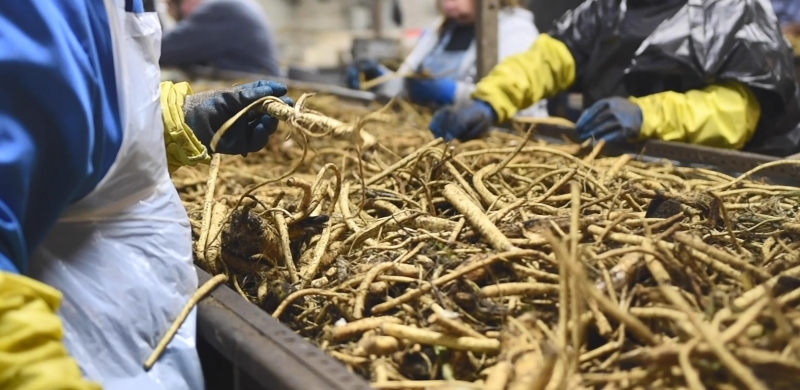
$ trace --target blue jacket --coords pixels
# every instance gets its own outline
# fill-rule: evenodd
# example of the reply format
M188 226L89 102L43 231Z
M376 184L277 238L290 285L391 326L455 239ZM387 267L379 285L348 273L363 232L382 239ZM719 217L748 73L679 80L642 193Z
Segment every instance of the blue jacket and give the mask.
M772 0L773 9L781 26L793 23L800 23L800 2L795 0Z
M67 206L91 192L107 172L114 160L122 142L122 132L117 95L112 46L105 7L103 1L77 0L56 3L48 0L0 1L0 271L25 273L28 256L39 244ZM126 0L130 7L142 7L141 0Z
M252 0L203 0L192 13L175 25L174 29L166 32L163 38L160 62L162 66L184 67L194 65L207 66L224 70L249 72L274 76L280 75L277 47L274 34L270 28L262 7Z

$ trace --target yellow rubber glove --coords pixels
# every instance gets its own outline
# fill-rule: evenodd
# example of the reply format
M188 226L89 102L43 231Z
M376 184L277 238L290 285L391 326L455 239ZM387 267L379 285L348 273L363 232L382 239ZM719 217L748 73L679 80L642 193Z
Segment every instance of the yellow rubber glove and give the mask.
M722 84L713 85L701 90L692 90L685 93L663 92L639 98L628 98L642 109L643 123L639 139L655 138L667 141L674 141L730 149L741 149L754 135L761 113L760 105L752 92L742 84L735 82L727 82Z
M161 82L161 100L162 116L164 127L164 135L169 171L170 175L182 166L194 166L200 163L210 163L211 158L206 148L197 138L192 130L185 122L183 109L186 96L193 93L188 83Z
M0 272L0 389L9 390L77 390L100 389L100 385L84 380L77 364L68 354L62 342L63 332L61 321L55 313L60 303L61 295L57 290L24 276Z
M574 58L565 44L545 34L541 34L528 51L509 57L493 68L491 72L476 85L476 89L473 93L471 98L484 101L491 105L498 117L498 122L503 122L514 116L518 111L546 98L551 97L571 87L576 79L576 66Z

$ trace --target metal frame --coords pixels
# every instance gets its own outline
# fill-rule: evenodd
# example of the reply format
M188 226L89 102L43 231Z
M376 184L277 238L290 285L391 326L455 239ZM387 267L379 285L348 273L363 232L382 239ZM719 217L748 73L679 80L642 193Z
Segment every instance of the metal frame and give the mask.
M372 7L371 12L372 22L373 38L382 38L383 34L383 0L372 0Z
M201 337L232 363L234 367L245 372L266 389L287 390L367 390L371 387L364 379L350 372L339 362L335 360L266 313L260 308L248 301L226 286L220 286L198 304L198 336ZM210 275L196 267L200 285L210 279Z
M499 0L478 0L475 2L477 9L476 33L477 43L477 76L479 80L484 77L498 64L498 24Z

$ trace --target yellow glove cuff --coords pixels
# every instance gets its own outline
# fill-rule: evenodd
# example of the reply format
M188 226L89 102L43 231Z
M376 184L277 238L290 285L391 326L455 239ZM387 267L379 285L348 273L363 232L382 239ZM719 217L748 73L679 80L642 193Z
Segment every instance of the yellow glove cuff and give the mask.
M471 98L487 102L493 107L501 123L511 118L519 111L541 100L555 95L567 89L576 82L576 62L568 48L564 43L546 34L541 34L527 51L508 57L499 64L484 78L478 82Z
M100 389L99 385L84 380L77 364L68 354L62 342L63 332L61 321L55 313L59 306L61 298L59 291L27 277L8 273L0 272L0 389L29 390L66 389L77 390Z
M759 102L747 87L737 82L730 81L713 85L700 90L690 90L685 93L663 92L638 98L628 98L642 109L643 123L639 139L655 138L668 141L682 142L728 149L741 149L754 135L761 113Z
M183 109L186 96L193 93L188 83L183 82L176 84L169 82L161 82L161 104L165 144L170 175L182 166L194 166L200 163L210 163L211 158L206 148L197 138L192 130L185 122Z

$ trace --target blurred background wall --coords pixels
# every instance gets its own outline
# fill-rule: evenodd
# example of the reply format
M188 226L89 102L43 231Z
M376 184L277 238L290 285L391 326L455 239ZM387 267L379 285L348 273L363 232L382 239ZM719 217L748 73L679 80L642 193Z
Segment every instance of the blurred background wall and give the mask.
M341 55L348 56L354 37L372 37L372 0L257 0L267 12L277 34L284 64L288 64L312 67L329 67L338 66ZM407 43L405 47L410 47L421 29L430 24L437 16L434 0L400 0L399 4L403 12L403 26L399 27L394 24L391 15L391 0L382 0L382 28L384 37L402 39Z

